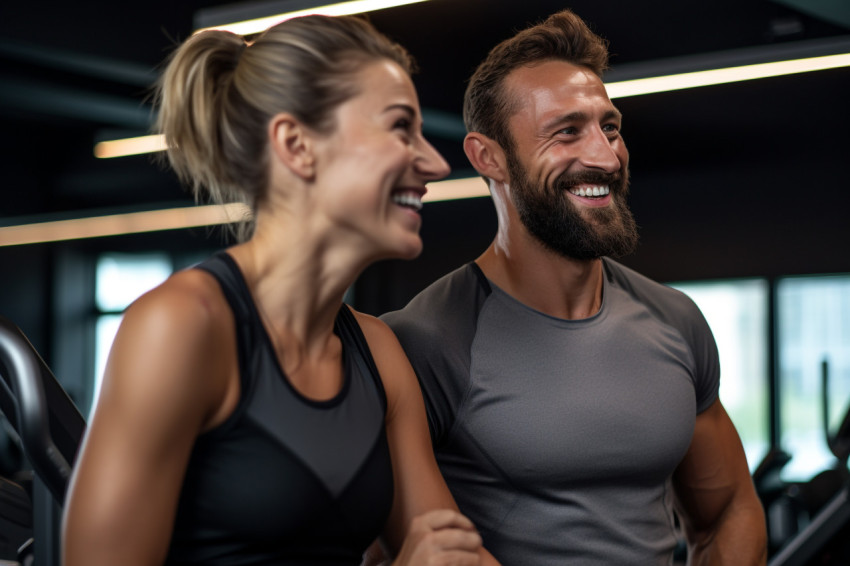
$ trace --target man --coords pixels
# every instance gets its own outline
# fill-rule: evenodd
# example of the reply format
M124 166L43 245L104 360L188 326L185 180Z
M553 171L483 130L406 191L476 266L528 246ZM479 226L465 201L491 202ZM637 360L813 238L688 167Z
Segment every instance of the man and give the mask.
M620 133L621 116L608 97L600 77L608 60L606 43L573 14L566 10L496 46L472 76L465 96L464 117L468 131L463 147L471 163L489 184L500 225L494 241L478 259L433 283L404 309L383 316L405 348L420 379L438 462L462 512L474 521L489 551L505 565L664 565L672 563L679 532L685 532L691 564L765 564L766 534L762 508L753 488L740 440L718 398L719 368L716 344L700 311L685 295L651 281L609 258L631 253L637 242L636 225L627 207L628 153Z

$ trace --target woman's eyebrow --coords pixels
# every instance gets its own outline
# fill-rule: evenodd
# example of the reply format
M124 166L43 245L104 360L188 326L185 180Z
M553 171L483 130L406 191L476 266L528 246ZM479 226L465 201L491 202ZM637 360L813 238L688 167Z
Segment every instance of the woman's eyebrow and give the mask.
M402 103L389 104L384 110L384 113L392 111L398 109L402 110L406 112L412 116L416 116L417 113L414 107L408 104Z

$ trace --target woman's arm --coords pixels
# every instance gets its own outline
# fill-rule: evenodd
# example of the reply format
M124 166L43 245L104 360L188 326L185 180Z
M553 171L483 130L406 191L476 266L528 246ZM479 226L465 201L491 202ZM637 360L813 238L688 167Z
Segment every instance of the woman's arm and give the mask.
M213 279L201 271L187 271L176 275L135 302L127 309L109 357L97 407L87 431L73 473L63 523L63 563L68 566L160 565L167 555L179 493L192 446L198 434L221 418L238 396L238 375L231 380L230 370L236 367L232 316Z
M392 510L381 540L386 551L397 557L396 563L413 563L430 553L445 553L452 558L450 564L499 564L481 545L481 540L472 523L458 512L457 506L443 479L435 460L428 430L424 403L416 376L399 342L386 324L376 318L356 313L383 381L388 400L387 433L393 466L395 494Z

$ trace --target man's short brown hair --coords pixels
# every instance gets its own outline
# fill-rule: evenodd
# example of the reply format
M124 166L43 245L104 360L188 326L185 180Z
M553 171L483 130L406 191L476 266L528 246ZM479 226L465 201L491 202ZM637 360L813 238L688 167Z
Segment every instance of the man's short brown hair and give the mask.
M543 22L522 31L493 48L471 77L465 93L463 115L467 131L480 133L494 140L507 150L513 148L513 141L507 126L507 119L513 113L514 102L504 88L505 78L517 68L551 60L560 60L588 68L600 78L608 66L608 54L607 41L592 32L584 21L568 9L550 16Z

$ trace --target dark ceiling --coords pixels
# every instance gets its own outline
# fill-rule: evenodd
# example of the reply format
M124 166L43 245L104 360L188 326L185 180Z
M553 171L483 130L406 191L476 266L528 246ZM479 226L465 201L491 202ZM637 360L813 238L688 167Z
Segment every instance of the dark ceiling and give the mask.
M51 2L8 0L0 8L0 192L0 225L64 215L87 215L104 210L153 207L189 201L169 173L160 171L146 156L97 161L92 154L93 143L106 135L144 132L149 116L146 98L157 67L175 43L191 34L195 11L226 3L200 0L95 1ZM468 168L460 148L457 130L465 80L490 47L522 27L564 7L571 7L611 43L613 74L650 62L678 57L697 60L705 54L755 48L772 49L850 36L850 2L839 0L716 0L708 3L673 0L574 0L436 0L373 13L371 18L377 27L406 46L418 61L422 72L415 78L425 113L436 127L427 134L459 173ZM625 132L633 154L675 170L680 153L708 151L713 159L724 159L746 147L747 159L758 159L766 138L789 135L789 130L823 144L843 141L847 124L848 70L839 69L789 81L778 92L770 79L737 88L733 97L724 96L723 86L679 104L680 99L649 96L615 101L625 112ZM827 94L822 108L800 108L794 100L812 90ZM669 138L669 131L700 132L705 145L679 144ZM741 144L712 144L717 130L736 131ZM652 152L656 147L666 148L663 157ZM824 113L812 120L811 112Z

